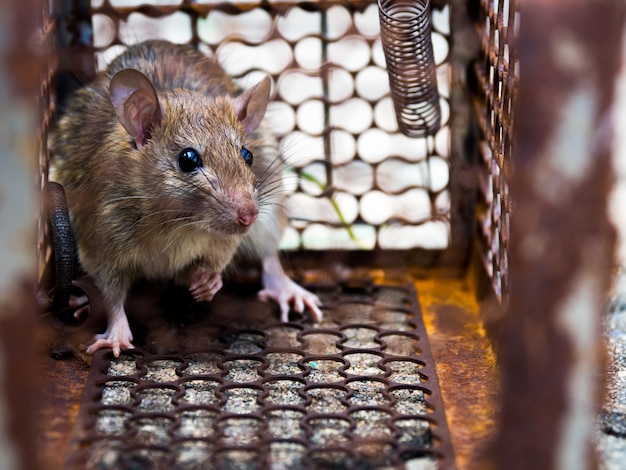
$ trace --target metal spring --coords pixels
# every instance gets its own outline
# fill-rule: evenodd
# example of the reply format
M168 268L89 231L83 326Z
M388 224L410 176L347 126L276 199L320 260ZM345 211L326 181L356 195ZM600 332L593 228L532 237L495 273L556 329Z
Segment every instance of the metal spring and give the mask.
M439 130L441 118L435 66L431 36L430 9L429 0L378 0L382 44L387 66L392 97L399 131L410 137L419 137L432 136Z

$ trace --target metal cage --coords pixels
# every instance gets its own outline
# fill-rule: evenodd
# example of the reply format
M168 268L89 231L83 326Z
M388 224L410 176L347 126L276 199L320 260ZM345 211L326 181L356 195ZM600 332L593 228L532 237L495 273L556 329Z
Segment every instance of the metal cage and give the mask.
M0 88L3 120L18 139L5 139L10 159L2 163L2 189L20 196L19 206L29 215L40 213L32 202L47 182L49 159L47 136L68 97L128 44L155 37L191 44L217 57L243 88L269 74L274 92L270 113L289 165L285 172L291 219L282 243L294 272L325 295L335 316L352 320L316 330L298 320L283 327L264 324L233 332L229 325L215 333L216 343L203 351L219 357L201 362L193 351L170 355L140 351L115 360L99 353L89 384L93 393L83 401L72 463L79 466L139 435L147 441L127 444L154 465L171 465L170 444L184 454L180 430L191 420L210 422L222 440L197 440L216 447L223 465L263 463L286 454L299 465L394 466L412 459L440 468L468 468L480 464L506 469L523 468L531 461L541 468L568 468L570 462L593 462L590 437L593 398L599 389L593 370L600 365L599 315L610 280L614 236L605 211L611 180L610 109L619 60L619 44L625 8L607 0L599 3L497 0L409 2L333 1L261 1L257 2L76 0L70 2L29 0L5 5L8 36L0 39L8 93ZM466 450L453 425L448 433L443 405L452 404L452 424L459 424L461 392L444 388L453 381L455 346L445 347L466 315L437 305L437 299L421 310L413 287L437 282L440 268L475 288L475 305L482 315L473 340L492 339L501 372L500 428L481 434L485 460ZM0 199L0 240L27 234L33 241L26 253L3 247L7 272L25 292L48 280L52 247L45 219L39 218L37 230L5 215L7 204ZM25 420L34 397L19 393L34 375L26 360L1 372L17 377L2 388L2 402L17 404L0 439L15 443L8 458L23 468L37 468L31 451L33 420ZM16 285L0 276L0 305L8 305L0 319L26 338L37 308L34 301L9 302ZM338 441L328 444L314 410L319 387L342 409L325 417ZM229 399L274 405L248 412L249 423L238 424L237 413L218 415ZM284 423L298 421L303 434L274 439L263 433L280 416ZM166 408L189 393L213 395L219 406ZM3 329L0 357L34 352L32 339L18 346ZM391 363L401 361L417 366L416 383L408 387ZM124 430L109 450L98 447L107 424ZM249 427L260 440L233 445L233 434ZM38 155L37 163L26 170L14 163L25 153ZM336 349L320 352L314 334L327 335ZM130 402L104 403L105 394L129 394ZM360 323L350 318L356 305L372 314ZM217 383L202 377L201 366L219 371ZM497 373L490 347L483 354L494 377ZM314 384L314 375L330 374L326 388ZM233 368L248 377L246 387L238 387ZM370 440L364 421L384 433ZM484 378L481 390L496 393L497 385ZM341 439L356 437L357 447L345 449ZM409 426L407 406L421 409ZM39 95L37 106L24 106L25 97ZM34 121L34 133L14 124ZM416 428L434 425L427 439ZM430 67L414 63L415 57L429 58ZM281 362L289 371L274 380ZM140 408L152 399L159 411ZM402 11L404 22L393 18L394 8ZM395 311L393 325L383 316ZM459 365L462 378L472 374Z

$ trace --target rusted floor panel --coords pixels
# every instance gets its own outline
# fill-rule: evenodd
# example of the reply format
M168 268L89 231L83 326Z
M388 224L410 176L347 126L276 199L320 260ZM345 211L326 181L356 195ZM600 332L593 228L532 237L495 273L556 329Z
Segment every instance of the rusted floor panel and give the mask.
M49 355L42 352L39 359L39 368L41 388L40 416L38 425L39 429L39 450L38 454L39 468L43 469L58 470L63 469L76 419L78 415L80 402L82 398L90 367L73 357L62 360L55 360Z
M101 382L88 387L100 387L95 396L105 389L110 414L84 414L74 434L79 438L94 438L93 426L99 426L99 432L120 433L125 437L136 436L159 449L161 439L175 439L180 458L207 458L214 449L198 442L186 426L193 421L197 433L219 431L218 453L223 463L258 459L257 446L273 443L267 458L291 458L296 467L306 461L313 466L371 461L375 468L385 463L396 469L405 458L435 455L452 442L458 468L475 468L493 430L496 387L494 361L478 317L478 307L465 279L381 274L375 281L392 285L399 280L413 280L418 291L450 425L450 440L444 427L433 430L445 440L435 439L429 448L429 432L418 431L420 418L441 420L431 412L442 396L429 396L425 411L419 396L420 386L429 391L433 382L418 382L420 376L389 367L396 358L395 365L420 365L421 356L412 356L415 347L427 353L420 324L401 312L420 309L413 301L412 287L387 290L382 301L404 303L396 312L393 327L380 316L380 301L370 296L382 288L355 283L345 286L341 295L353 295L353 299L337 298L337 287L327 286L321 290L327 305L327 324L313 325L299 317L286 325L275 325L267 330L267 320L275 317L270 309L259 303L251 311L219 311L229 316L232 329L244 329L243 335L232 334L215 324L194 329L186 335L173 335L165 324L142 338L151 352L127 356L111 365L108 353L96 356L92 375L101 378L107 374L132 374L116 381L135 389L131 396L128 387L120 391ZM64 433L58 426L45 432L43 455L49 455L48 468L64 468L58 451L67 445L69 425ZM125 395L141 406L151 402L165 407L187 400L182 409L162 411L150 420L150 414L130 416L127 403L114 403ZM88 459L92 442L91 451L110 459L115 455L115 446L107 449L102 443L116 440L97 438L73 449L71 459ZM54 409L47 414L66 414L65 425L73 420L78 401L67 398L49 402ZM315 453L315 447L333 435L361 443L345 450L345 444L338 440L336 453ZM185 354L171 356L183 344L186 351L227 350L226 355L216 357ZM72 370L73 359L44 368L44 376L57 366L59 378ZM76 391L82 389L84 377L74 370L66 379ZM193 399L203 396L205 400L217 400L203 411L193 406ZM219 380L193 384L194 375L179 377L181 371ZM326 421L321 420L321 406L338 406ZM244 439L244 453L233 453L230 449L237 439ZM267 418L275 431L281 429L285 439L271 438ZM304 423L302 436L288 427L301 419ZM106 408L86 396L92 413ZM160 397L152 393L161 382L170 390ZM172 456L157 450L156 459L165 462ZM245 428L257 429L255 434L236 437ZM418 373L433 377L428 363ZM248 406L246 416L238 415L237 406ZM344 366L351 353L355 371ZM341 319L333 311L338 305L345 310ZM48 394L63 393L64 387L55 386ZM439 468L451 468L453 463L440 460ZM273 412L256 407L259 403L276 408ZM257 337L259 324L265 324L265 333ZM140 461L146 458L146 452L133 454ZM377 422L394 426L364 426ZM225 406L230 413L215 414ZM252 418L249 422L236 420L247 416ZM321 422L331 426L324 431ZM414 414L417 420L404 419ZM321 458L336 459L323 463ZM382 436L372 437L382 429ZM335 337L339 329L344 336Z
M461 279L444 279L430 276L414 282L420 296L424 318L442 392L455 455L457 468L471 470L489 468L487 454L496 430L496 416L499 399L499 384L496 358L482 320L486 308L491 313L499 309L491 306L492 299L481 306L477 302L471 280Z

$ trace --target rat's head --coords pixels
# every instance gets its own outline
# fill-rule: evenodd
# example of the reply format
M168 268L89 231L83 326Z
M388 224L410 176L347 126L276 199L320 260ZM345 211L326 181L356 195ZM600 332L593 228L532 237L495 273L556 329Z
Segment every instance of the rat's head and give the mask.
M155 220L229 235L244 234L256 219L258 214L258 191L253 170L253 153L246 145L246 137L253 133L262 120L269 100L270 82L268 78L235 98L206 96L198 92L182 89L164 91L158 95L150 80L138 70L125 69L113 76L110 86L110 97L119 121L136 147L128 157L141 162L147 170L140 177L146 190L154 192L155 196L149 204Z

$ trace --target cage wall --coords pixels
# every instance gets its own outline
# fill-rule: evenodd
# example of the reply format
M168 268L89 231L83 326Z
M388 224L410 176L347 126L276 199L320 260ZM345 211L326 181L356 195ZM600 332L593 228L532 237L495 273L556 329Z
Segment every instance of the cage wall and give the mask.
M510 195L509 187L512 176L512 162L514 109L519 81L519 65L516 52L516 37L519 26L519 6L516 0L484 0L477 4L475 23L479 36L479 51L477 59L472 65L471 75L472 103L480 133L477 149L480 166L478 173L478 195L477 202L478 238L482 264L491 282L493 289L500 302L507 303L509 287L509 261L510 219L513 205Z

